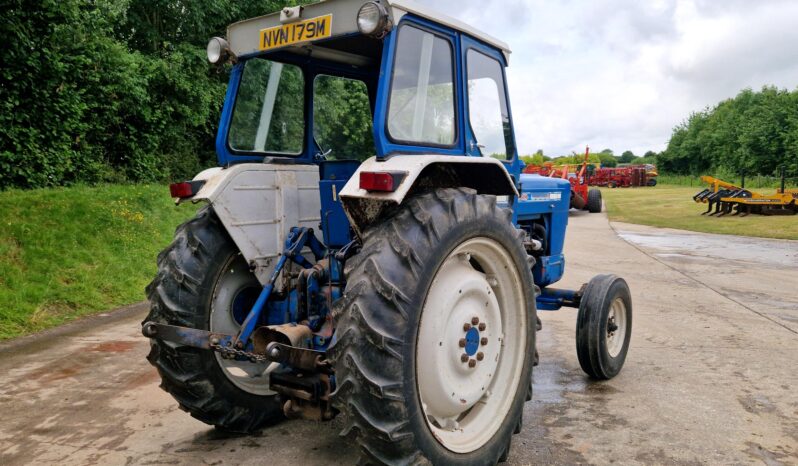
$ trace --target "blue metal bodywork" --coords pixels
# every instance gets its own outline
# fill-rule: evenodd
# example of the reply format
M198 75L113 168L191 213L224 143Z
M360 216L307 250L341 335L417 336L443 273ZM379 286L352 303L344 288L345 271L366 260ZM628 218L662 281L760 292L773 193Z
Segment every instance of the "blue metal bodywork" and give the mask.
M359 161L325 161L320 163L320 186L322 230L324 237L324 242L328 247L336 249L340 248L352 241L353 237L349 221L342 207L338 194L359 166Z
M544 246L544 253L537 258L537 262L533 270L534 281L539 287L543 288L560 280L564 272L565 261L563 252L565 233L568 221L571 187L567 180L523 174L520 177L520 196L514 205L514 210L517 224L523 228L530 230L536 225L541 225L545 232L543 240Z
M317 75L325 74L361 80L366 84L373 109L373 134L377 158L381 160L396 156L423 154L481 157L476 138L468 122L467 77L464 72L467 52L473 49L499 61L505 79L506 59L502 52L465 34L407 13L382 42L382 53L378 68L347 66L278 51L264 54L268 59L298 65L304 73L305 129L303 153L293 158L293 163L318 164L320 173L321 229L323 245L310 230L294 228L286 241L286 248L279 260L271 280L266 284L248 312L234 309L235 317L243 325L234 342L245 348L249 347L248 339L258 325L271 325L304 320L315 331L314 348L324 350L331 340L332 328L323 330L328 319L330 303L339 298L345 285L342 269L343 256L355 238L338 194L359 166L358 161L325 161L313 136L313 83ZM387 131L388 103L399 29L410 23L448 41L454 51L456 138L451 146L427 146L411 145L391 140ZM535 282L542 290L537 307L549 310L571 303L578 292L546 289L562 277L565 263L563 250L570 200L570 183L565 180L521 174L524 164L519 159L510 123L511 153L502 163L516 184L520 196L507 199L504 203L513 209L513 222L542 244L542 250L535 251L536 263L533 272ZM237 153L230 148L227 138L239 86L247 60L255 57L243 57L233 66L216 141L218 160L221 166L244 162L259 161L270 154ZM280 296L273 296L275 279L289 259L310 272L303 274L298 287ZM467 352L474 352L480 333L475 330L467 336ZM315 266L298 253L306 246L312 250L317 261ZM510 99L506 94L511 123ZM284 153L273 156L285 158Z

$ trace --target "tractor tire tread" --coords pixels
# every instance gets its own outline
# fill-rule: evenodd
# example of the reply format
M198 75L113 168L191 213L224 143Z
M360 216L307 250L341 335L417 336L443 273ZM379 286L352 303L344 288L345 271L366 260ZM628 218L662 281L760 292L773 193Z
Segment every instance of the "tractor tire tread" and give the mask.
M586 206L587 210L591 213L600 213L602 210L602 192L598 189L593 188L588 191L588 197Z
M403 377L405 346L402 335L410 322L409 316L418 312L413 306L413 300L405 294L418 279L424 266L422 258L450 228L466 219L484 215L497 215L495 196L479 196L472 190L462 188L437 190L416 196L406 201L406 207L397 211L393 217L365 231L361 252L347 261L344 269L349 283L343 297L334 303L333 314L336 324L336 338L328 351L328 357L336 368L337 386L331 397L334 406L347 415L341 436L355 431L364 464L397 464L412 465L433 463L415 443L415 434L408 420L409 414L404 389L407 382ZM507 456L509 443L486 462L496 464ZM501 209L500 219L510 221L512 214L509 209ZM519 251L524 252L520 241L524 234L520 229L517 233ZM512 420L513 430L520 425L520 414ZM470 197L471 202L464 202L463 196Z
M622 279L613 274L604 274L593 277L585 289L582 301L577 314L576 329L576 341L577 357L581 367L586 374L596 380L608 380L614 377L621 370L627 355L632 328L632 307L631 296L627 283ZM610 358L606 349L606 343L602 335L606 330L607 309L615 297L623 298L627 311L626 320L627 330L623 348L616 358ZM618 294L611 295L612 290Z
M251 432L282 418L282 411L276 397L257 397L237 389L219 373L213 374L213 352L166 342L151 338L151 347L147 359L157 370L161 378L160 387L175 398L180 408L202 422L233 432ZM233 243L210 207L203 207L195 216L176 228L174 240L157 257L158 270L157 275L145 290L151 305L149 314L142 323L153 322L204 329L208 326L205 315L198 311L206 298L203 284L214 277L206 276L219 257L213 254Z

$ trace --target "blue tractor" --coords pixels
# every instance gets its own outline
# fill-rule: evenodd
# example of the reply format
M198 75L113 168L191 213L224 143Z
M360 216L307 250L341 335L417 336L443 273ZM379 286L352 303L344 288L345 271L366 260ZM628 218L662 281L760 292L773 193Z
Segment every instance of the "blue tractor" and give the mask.
M531 399L538 310L578 307L576 339L580 365L593 379L610 379L622 369L631 335L632 304L626 282L612 275L599 275L577 291L550 288L564 273L563 249L570 197L569 181L521 174L505 76L510 51L504 43L461 22L406 0L333 0L292 8L230 25L225 38L212 38L207 48L210 62L233 64L216 143L219 165L169 189L177 202L204 203L196 216L177 228L174 240L158 257L158 274L146 290L152 306L141 332L152 341L148 360L158 369L164 388L195 418L228 431L251 432L287 417L328 420L342 413L347 430L354 430L364 459L373 463L494 464L507 458L512 434L520 432L523 403Z

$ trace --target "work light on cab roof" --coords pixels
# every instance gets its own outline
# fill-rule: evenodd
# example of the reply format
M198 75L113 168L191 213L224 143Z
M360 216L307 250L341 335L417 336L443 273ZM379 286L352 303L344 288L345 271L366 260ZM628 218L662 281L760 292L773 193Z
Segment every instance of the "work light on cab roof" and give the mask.
M383 6L375 2L371 1L364 4L358 11L357 20L358 29L362 34L377 37L381 37L390 30L390 23L387 11Z
M224 38L216 37L212 37L209 42L206 49L208 59L210 63L215 64L219 63L225 60L229 54L229 44Z

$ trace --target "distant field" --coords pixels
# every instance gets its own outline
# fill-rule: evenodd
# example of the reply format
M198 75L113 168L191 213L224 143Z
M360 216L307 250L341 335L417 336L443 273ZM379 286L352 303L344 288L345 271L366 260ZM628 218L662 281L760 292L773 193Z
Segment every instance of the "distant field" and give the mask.
M652 188L618 188L614 189L602 188L602 194L611 220L616 221L710 233L739 235L798 240L798 216L772 216L750 215L746 217L725 216L718 218L699 215L706 210L706 204L696 204L691 197L702 188L696 187L661 184ZM766 193L774 190L765 188L760 191Z
M114 185L97 187L79 187L0 192L0 286L0 340L42 330L76 318L145 299L143 288L155 274L157 253L170 242L175 227L197 210L192 204L175 207L169 196L167 187L158 185Z

